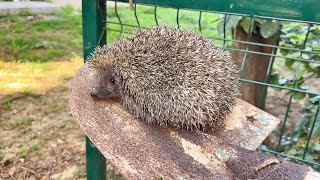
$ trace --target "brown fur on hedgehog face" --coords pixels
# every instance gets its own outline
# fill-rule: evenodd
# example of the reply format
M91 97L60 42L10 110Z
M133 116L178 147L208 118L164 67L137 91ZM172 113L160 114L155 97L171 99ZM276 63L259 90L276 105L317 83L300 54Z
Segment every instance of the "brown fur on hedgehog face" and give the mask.
M99 68L100 69L95 69L96 71L96 77L95 77L97 81L98 82L96 87L92 90L90 95L95 99L109 99L120 98L119 87L119 80L116 76L111 65L108 65L107 67L103 69Z

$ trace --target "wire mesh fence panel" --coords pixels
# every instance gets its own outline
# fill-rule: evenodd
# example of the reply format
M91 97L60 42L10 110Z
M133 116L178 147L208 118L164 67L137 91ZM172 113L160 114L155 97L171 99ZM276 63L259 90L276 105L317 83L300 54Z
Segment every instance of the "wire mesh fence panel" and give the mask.
M131 9L128 3L113 1L107 6L106 20L102 20L106 25L100 37L106 32L107 45L120 38L128 36L138 29L159 26L168 26L198 32L211 39L217 45L231 53L240 70L239 75L243 96L245 100L278 117L282 120L277 130L272 133L260 147L261 151L289 158L310 165L316 169L320 170L320 118L319 111L320 89L320 19L315 15L318 9L310 8L310 13L303 12L299 15L284 13L282 7L287 7L286 10L299 11L299 6L316 6L316 1L310 1L310 4L283 4L279 8L277 2L269 7L276 9L268 11L264 9L259 11L262 7L244 3L237 6L243 7L232 11L236 4L224 2L216 2L212 6L209 1L195 3L191 1L186 2L180 1L165 1L139 0L134 2Z

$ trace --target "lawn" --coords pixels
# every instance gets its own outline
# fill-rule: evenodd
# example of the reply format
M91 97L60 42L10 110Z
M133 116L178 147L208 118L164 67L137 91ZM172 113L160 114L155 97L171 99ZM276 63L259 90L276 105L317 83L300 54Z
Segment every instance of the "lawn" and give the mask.
M82 39L81 12L73 10L71 7L66 7L52 16L31 16L11 16L0 18L0 60L4 61L27 62L34 62L63 61L67 60L75 54L81 56L82 54ZM145 6L137 6L137 13L138 21L135 19L134 11L124 7L118 8L116 12L114 8L107 9L107 19L109 22L108 27L113 30L121 31L121 26L113 23L119 23L117 12L123 24L138 25L139 20L140 27L149 27L156 26L154 14L154 8ZM202 33L207 36L214 37L222 36L217 33L217 25L221 17L216 14L203 12L201 18L201 23ZM199 12L181 10L179 13L179 27L185 29L198 31ZM157 17L158 25L165 25L177 27L176 10L164 8L157 8ZM119 33L108 30L108 44L119 38ZM123 32L132 32L135 28L128 26L123 26Z
M55 86L63 79L71 78L77 69L81 66L83 57L82 48L82 33L81 12L75 10L70 7L65 7L60 11L51 16L20 16L11 16L0 18L0 97L10 93L27 91L42 92ZM107 42L111 43L120 37L120 33L115 31L121 31L121 26L114 23L119 22L117 15L118 14L122 23L134 25L138 25L133 11L126 7L119 7L116 12L114 8L107 8L107 20L112 23L108 23L108 27L112 30L107 32ZM201 22L202 32L204 35L218 37L217 29L218 20L221 20L220 15L202 12ZM198 24L199 12L181 10L179 13L179 24L180 28L198 31ZM145 27L151 27L156 25L154 14L154 8L145 6L137 6L137 15L140 26ZM163 8L157 8L157 19L159 25L167 25L177 27L176 16L176 11L171 9ZM128 26L123 26L123 32L132 32L135 28Z
M70 59L75 54L81 55L82 49L82 41L81 34L82 30L81 23L81 16L80 12L76 11L69 7L70 8L66 8L52 16L11 16L0 18L0 60L4 61L27 62L39 62L37 63L52 61L64 61Z

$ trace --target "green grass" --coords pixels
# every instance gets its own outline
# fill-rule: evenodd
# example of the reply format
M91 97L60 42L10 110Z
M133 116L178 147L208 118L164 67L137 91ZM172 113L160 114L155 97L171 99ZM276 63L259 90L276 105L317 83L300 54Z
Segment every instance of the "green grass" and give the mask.
M220 15L212 13L203 12L202 15L201 22L202 34L208 37L218 37L222 38L222 36L218 33L217 26L221 17ZM199 26L198 23L199 13L198 11L180 10L179 15L179 25L181 29L185 29L189 30L198 31ZM155 20L154 13L154 7L138 5L136 10L140 26L145 27L152 27L157 25ZM163 26L178 27L176 18L177 12L176 10L168 8L161 8L157 7L157 17L158 25ZM119 7L117 11L121 21L124 24L128 24L138 26L138 24L133 11L128 8ZM114 7L107 10L107 21L112 22L119 23ZM120 33L111 31L108 31L107 39L108 43L112 42L119 38ZM110 23L108 26L110 29L117 30L121 30L121 25L117 24ZM134 31L134 27L127 26L123 26L123 31L128 32ZM221 41L216 43L221 44Z
M9 16L0 18L0 60L6 61L27 62L38 62L40 63L50 61L61 61L70 59L73 55L75 53L81 56L82 52L82 36L81 17L81 13L69 7L65 7L53 16L43 17L34 17L34 20L29 21L25 16Z
M32 152L36 152L41 150L41 146L38 144L33 144L30 149L31 149Z
M41 63L49 61L63 61L70 58L74 53L82 57L82 31L81 12L70 7L64 7L61 11L54 14L54 16L42 17L35 17L30 22L25 16L9 16L0 18L0 60L22 62L34 62ZM202 32L205 36L212 37L222 37L218 34L217 27L218 21L221 17L217 14L203 12L201 22ZM195 11L180 10L179 19L180 28L185 29L198 31L198 24L199 12ZM154 7L137 5L137 16L142 27L152 27L157 25L154 17ZM176 16L176 10L167 8L157 8L157 13L158 25L164 25L173 27L177 27ZM138 26L138 24L133 11L126 7L118 7L118 13L122 23ZM107 8L107 20L113 22L119 22L114 8ZM120 37L120 33L111 31L107 31L107 42L110 43L116 40ZM121 25L109 23L108 27L115 30L121 30ZM135 27L123 26L123 31L130 32L134 31ZM221 44L221 42L216 43Z
M73 177L76 179L81 179L86 178L86 172L82 172L81 170L76 170L78 171L74 172Z
M10 99L5 99L5 101L4 99L2 103L4 107L10 107L12 102Z
M42 148L40 144L34 144L30 147L30 151L36 155L40 155L44 153L41 151Z
M21 149L20 147L19 154L20 159L21 158L25 158L27 156L28 152L28 150L26 148L22 147Z
M21 93L26 96L36 95L30 90L26 90Z
M11 127L14 129L18 128L19 129L26 129L31 126L33 119L26 117L27 118L20 119L16 119L11 122L10 123Z

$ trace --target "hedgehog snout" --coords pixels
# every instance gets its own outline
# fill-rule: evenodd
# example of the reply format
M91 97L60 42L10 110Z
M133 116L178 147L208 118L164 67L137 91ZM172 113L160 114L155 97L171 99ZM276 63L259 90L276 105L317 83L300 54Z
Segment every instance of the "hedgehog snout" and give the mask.
M107 88L108 87L97 87L99 88L95 88L90 92L90 96L95 99L110 99L114 98L119 97L119 96L115 90Z
M93 90L90 94L92 98L97 98L98 96L98 94L94 91Z
M90 94L92 98L97 99L99 99L104 98L108 96L110 92L106 91L108 90L96 88L92 90Z

